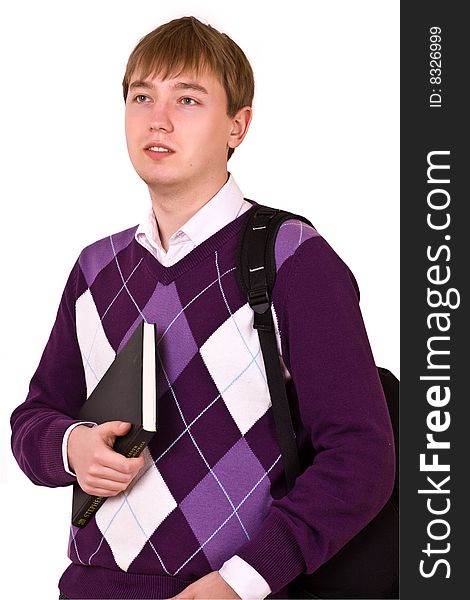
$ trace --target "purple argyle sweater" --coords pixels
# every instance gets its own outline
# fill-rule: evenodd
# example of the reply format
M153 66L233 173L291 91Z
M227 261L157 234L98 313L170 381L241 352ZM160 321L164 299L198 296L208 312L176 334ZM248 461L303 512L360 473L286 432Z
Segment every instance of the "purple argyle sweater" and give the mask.
M281 225L275 248L277 278L273 298L273 312L286 385L293 410L298 443L304 450L315 448L315 458L286 496L283 471L257 332L252 328L253 314L236 281L236 251L239 234L252 208L207 239L173 266L164 267L134 239L135 227L93 243L82 251L67 281L53 329L25 401L12 413L12 449L21 468L37 485L66 486L75 480L64 469L61 449L65 430L77 420L78 410L142 319L157 325L159 374L159 431L145 452L146 466L125 493L108 499L85 529L71 528L68 554L72 562L60 579L60 588L69 598L169 598L206 573L219 569L235 553L251 565L269 582L273 598L287 597L286 584L303 571L313 572L375 516L391 493L394 473L393 439L388 414L358 304L359 293L351 272L315 229L293 219Z

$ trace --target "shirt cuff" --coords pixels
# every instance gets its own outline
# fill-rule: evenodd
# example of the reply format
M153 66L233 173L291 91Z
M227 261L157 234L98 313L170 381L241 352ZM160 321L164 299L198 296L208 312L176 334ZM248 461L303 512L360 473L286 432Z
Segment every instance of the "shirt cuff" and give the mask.
M62 445L62 457L65 471L76 478L76 474L72 471L68 462L67 445L69 436L72 430L79 425L96 426L96 423L92 422L78 422L71 424L67 429L64 434Z
M262 600L271 593L271 589L265 579L249 564L239 556L235 555L224 563L222 567L219 569L219 573L223 578L243 600Z

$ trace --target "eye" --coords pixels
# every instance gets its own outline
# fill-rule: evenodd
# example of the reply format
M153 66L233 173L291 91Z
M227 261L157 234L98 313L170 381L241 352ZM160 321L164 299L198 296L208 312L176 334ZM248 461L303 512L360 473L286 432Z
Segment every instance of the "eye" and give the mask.
M146 95L140 94L136 96L135 95L134 101L136 101L138 103L144 103L146 98L149 98ZM145 100L142 101L140 100L141 98Z
M198 103L197 101L189 97L185 97L181 99L181 102L184 104L182 105L188 106L197 105ZM187 101L187 100L193 103L195 104L191 104L188 102L184 102Z

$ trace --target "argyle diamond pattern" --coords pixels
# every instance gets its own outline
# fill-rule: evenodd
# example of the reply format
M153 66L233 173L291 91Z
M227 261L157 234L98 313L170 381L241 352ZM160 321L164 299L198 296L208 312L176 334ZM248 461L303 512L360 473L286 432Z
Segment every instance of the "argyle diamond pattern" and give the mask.
M142 471L142 475L135 478L127 491L114 497L108 498L96 515L96 523L110 547L118 567L126 571L131 563L141 550L157 527L177 505L171 493L157 469L149 452L145 448L145 465ZM152 505L152 510L148 511L148 504L151 497L159 500Z
M159 384L159 430L146 450L146 465L127 491L107 500L87 528L74 532L69 555L84 564L97 564L126 571L158 573L190 578L197 572L215 570L255 533L271 504L271 473L282 474L279 447L275 438L270 399L257 330L253 330L253 312L240 292L235 277L235 269L216 251L200 264L200 277L193 279L192 273L164 284L148 275L134 247L122 247L117 254L100 246L102 268L98 273L96 263L84 268L93 286L76 301L77 321L80 325L80 344L88 386L92 387L120 350L142 319L157 323L157 352ZM286 261L299 241L299 227L289 227L281 235L282 247L277 257L280 262ZM280 356L281 346L278 319L273 305L272 309ZM179 553L172 549L175 534L178 538ZM256 425L256 434L250 446L250 432ZM286 381L291 376L282 362Z
M107 338L91 294L90 290L86 290L78 299L76 303L76 310L77 334L83 362L87 387L87 395L89 396L116 356Z
M219 327L200 349L204 362L220 392L226 405L243 436L268 409L271 405L264 366L257 331L252 328L253 312L249 305L245 304ZM230 348L230 361L226 357L225 348Z

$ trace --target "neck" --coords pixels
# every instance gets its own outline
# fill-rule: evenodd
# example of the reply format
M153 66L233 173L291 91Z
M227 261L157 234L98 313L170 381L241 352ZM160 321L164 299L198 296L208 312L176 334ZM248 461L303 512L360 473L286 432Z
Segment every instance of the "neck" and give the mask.
M171 190L153 187L149 186L150 193L153 211L155 215L158 227L161 242L164 250L168 251L170 237L214 196L221 189L228 179L229 175L227 171L218 176L204 181L203 185L199 187L193 187L189 189L181 188L177 190Z

